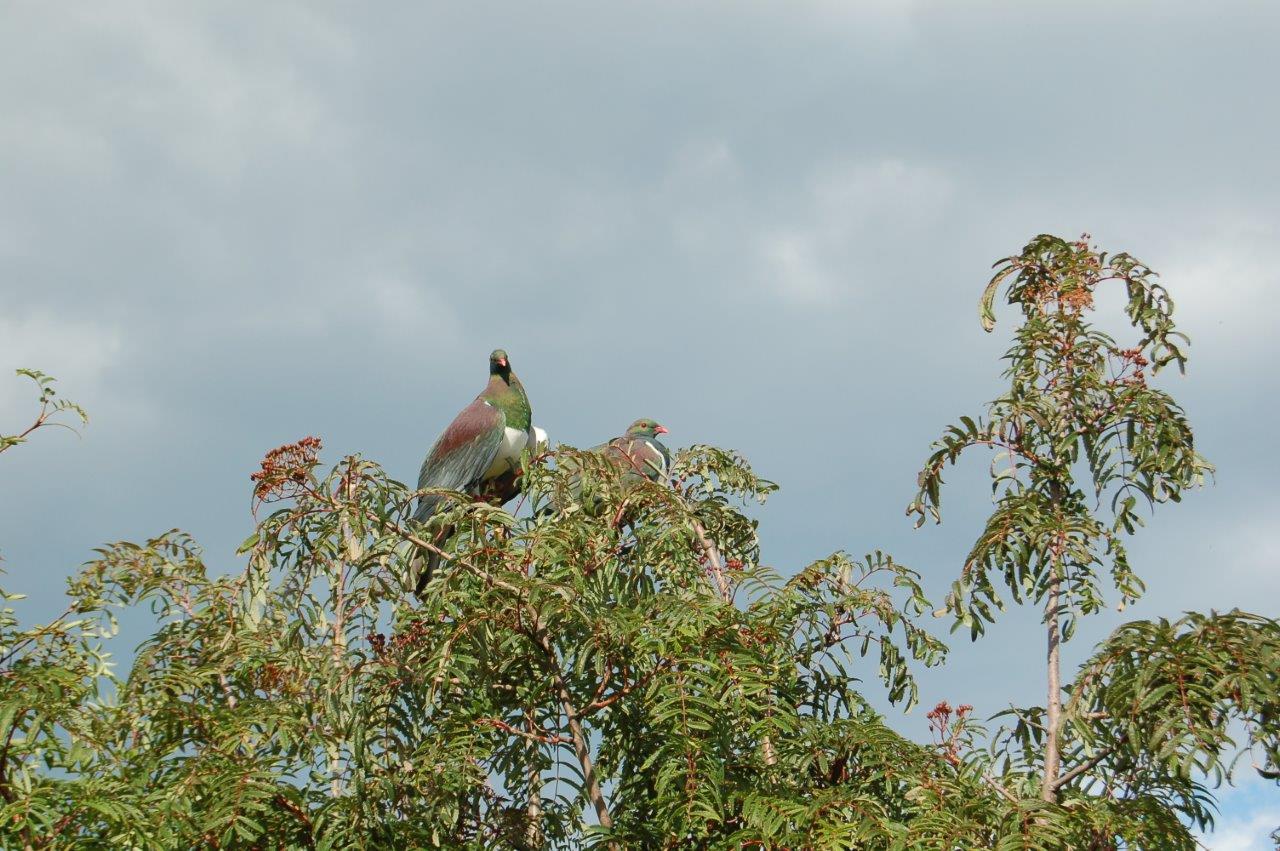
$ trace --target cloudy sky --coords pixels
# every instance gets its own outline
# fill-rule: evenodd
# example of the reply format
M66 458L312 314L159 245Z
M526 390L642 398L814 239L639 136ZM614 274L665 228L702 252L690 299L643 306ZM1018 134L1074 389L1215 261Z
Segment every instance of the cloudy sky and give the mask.
M1280 616L1280 501L1273 492L1280 284L1280 6L1267 2L737 2L381 4L376 15L351 3L0 2L0 366L45 369L94 416L82 440L56 432L0 460L0 539L11 586L32 593L31 619L58 611L62 580L102 542L188 528L220 569L237 569L232 549L250 529L248 476L265 449L310 433L323 437L329 458L359 450L409 480L435 435L484 382L487 351L504 345L529 389L537 421L563 442L594 444L643 414L668 424L676 445L705 441L740 449L783 489L762 515L767 559L787 572L835 549L887 549L922 572L939 599L989 508L981 461L951 477L945 525L914 532L903 514L918 466L941 426L994 395L1012 317L985 336L974 309L990 265L1038 232L1091 233L1103 248L1133 252L1161 272L1194 343L1189 375L1164 380L1187 407L1204 451L1219 466L1217 485L1158 515L1133 551L1151 592L1128 617L1237 606ZM975 646L958 639L948 670L926 680L923 701L973 702L983 712L1041 700L1037 617L1016 612ZM1259 848L1280 817L1277 789L1252 782L1227 797L1215 848ZM0 374L0 430L13 431L30 412L28 387ZM1077 661L1120 620L1116 615L1083 625L1068 654ZM920 711L893 723L919 735Z

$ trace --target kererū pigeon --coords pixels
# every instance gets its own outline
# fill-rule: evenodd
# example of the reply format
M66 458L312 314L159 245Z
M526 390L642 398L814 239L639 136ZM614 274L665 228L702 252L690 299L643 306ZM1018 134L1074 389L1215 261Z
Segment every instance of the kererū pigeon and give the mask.
M670 454L666 446L656 438L669 430L652 419L642 418L633 422L623 435L593 449L626 470L623 480L625 484L637 481L642 477L651 481L658 481L665 477L670 466Z
M642 418L633 422L622 436L616 437L606 443L593 447L588 451L602 456L623 471L622 482L624 489L628 489L641 480L659 481L665 478L670 466L670 453L666 446L657 439L658 435L668 433L668 429L652 419ZM581 500L579 474L575 473L570 484L574 499ZM594 515L598 505L584 506ZM577 466L571 462L568 466Z
M521 472L519 465L523 450L546 444L545 432L532 426L530 405L522 384L512 369L506 351L497 348L489 357L489 382L475 400L460 412L433 445L420 470L418 489L441 488L466 492L481 500L501 506L519 493ZM420 500L413 519L420 523L426 522L438 509L443 497L428 494ZM430 579L441 557L431 552L417 582L419 594ZM449 535L447 531L436 540L441 541Z

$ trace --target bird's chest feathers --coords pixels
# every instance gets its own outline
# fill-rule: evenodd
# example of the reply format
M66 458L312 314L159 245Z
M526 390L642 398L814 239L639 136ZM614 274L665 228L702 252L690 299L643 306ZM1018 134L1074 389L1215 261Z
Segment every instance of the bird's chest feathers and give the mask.
M503 435L496 454L492 463L483 477L487 479L495 477L514 469L517 467L528 439L528 432L510 427L505 427Z
M640 442L640 451L633 454L633 464L637 465L638 471L651 478L656 478L666 474L668 465L664 453L650 442L646 440Z

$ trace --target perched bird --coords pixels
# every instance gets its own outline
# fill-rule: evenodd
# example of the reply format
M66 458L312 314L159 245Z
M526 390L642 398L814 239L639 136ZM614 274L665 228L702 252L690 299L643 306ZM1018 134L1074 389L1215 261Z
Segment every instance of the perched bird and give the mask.
M433 445L422 465L418 482L418 489L441 488L466 492L479 500L501 505L519 493L520 462L524 448L546 443L546 433L532 426L530 405L522 384L511 368L507 352L498 348L489 355L489 382L475 400L460 412ZM420 501L413 518L420 523L425 522L439 509L443 496L426 494ZM432 552L418 578L417 591L422 591L441 559ZM448 537L448 529L436 539L441 542Z
M660 481L666 477L670 464L670 453L666 446L657 439L659 435L668 433L668 429L652 419L642 418L633 422L624 434L605 443L591 448L590 452L601 456L623 471L622 482L623 489L629 489L641 480ZM575 472L569 484L574 500L581 500L580 474ZM599 509L594 500L587 508L593 514ZM566 466L577 467L570 461Z
M659 435L668 433L668 429L651 419L642 418L633 422L623 435L593 449L626 470L623 480L625 484L637 481L642 477L651 481L658 481L666 476L670 463L670 454L666 446L657 439Z

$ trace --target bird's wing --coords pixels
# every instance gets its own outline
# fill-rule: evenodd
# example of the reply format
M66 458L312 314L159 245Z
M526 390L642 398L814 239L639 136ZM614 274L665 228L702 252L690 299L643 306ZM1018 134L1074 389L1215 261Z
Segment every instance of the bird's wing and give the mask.
M620 437L610 442L605 448L606 455L629 473L636 474L655 481L665 474L668 466L667 454L661 451L648 440L636 437Z
M497 455L504 433L506 418L502 411L481 399L477 399L459 413L433 446L421 468L418 484L418 489L433 488L464 490L475 488ZM422 522L433 513L440 500L438 496L423 497L414 518Z

